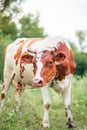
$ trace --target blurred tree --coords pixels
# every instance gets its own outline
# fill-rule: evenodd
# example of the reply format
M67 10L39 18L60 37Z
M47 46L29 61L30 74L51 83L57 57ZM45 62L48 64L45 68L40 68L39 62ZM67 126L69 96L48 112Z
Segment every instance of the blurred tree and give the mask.
M33 14L28 14L27 16L23 16L20 20L20 26L21 24L20 32L19 33L20 37L31 37L29 38L38 37L45 37L46 35L44 33L44 28L39 26L39 14L36 15L38 16L31 15Z
M84 73L87 72L87 53L84 52L83 43L85 40L85 38L87 31L78 31L77 30L76 35L78 39L79 44L81 48L80 52L77 48L76 49L75 43L74 43L70 41L69 42L73 51L76 64L76 70L75 74L78 75L84 76L82 75L86 74Z
M11 4L15 2L19 3L23 1L24 0L0 0L0 10L3 11L7 9L8 8L10 8Z
M77 67L76 68L76 74L79 75L83 76L84 74L87 70L87 53L80 52L76 52L75 55L75 59Z
M69 40L69 43L71 47L74 54L77 52L77 46L76 48L75 43Z
M83 31L76 31L76 35L81 49L81 51L84 51L83 41L84 43L86 35L87 34L87 30Z
M15 22L12 21L13 14L17 13L19 9L15 8L17 7L16 5L18 4L13 5L13 2L21 2L23 0L0 0L0 80L4 79L3 78L3 74L4 58L4 50L7 45L8 44L12 42L12 41L18 37L17 34L18 34L18 30L16 26Z

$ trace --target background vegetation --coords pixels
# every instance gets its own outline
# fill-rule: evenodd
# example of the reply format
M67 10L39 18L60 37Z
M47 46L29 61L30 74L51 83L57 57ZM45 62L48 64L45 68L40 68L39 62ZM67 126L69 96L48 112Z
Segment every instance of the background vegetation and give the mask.
M3 78L4 58L4 51L6 46L14 41L16 38L21 37L44 37L48 35L44 33L44 28L39 25L39 17L40 17L39 13L36 13L36 15L34 15L30 13L21 17L18 20L17 16L20 15L21 9L19 5L24 0L1 0L0 3L0 82L4 83L3 82ZM15 88L11 87L7 100L6 105L6 107L3 113L4 114L0 114L0 130L18 130L16 129L23 130L43 130L41 124L43 112L42 97L40 91L41 90L26 90L23 96L24 100L23 109L23 114L21 117L20 114L15 112L14 105L15 107L14 98L14 89ZM75 76L73 80L73 85L72 94L73 92L72 99L72 110L75 121L77 126L76 130L86 130L87 128L87 77L87 53L84 52L85 48L84 44L86 35L87 35L87 31L86 30L82 31L77 31L76 34L80 48L80 52L76 46L76 43L73 43L73 41L68 41L71 45L74 55L77 67L76 69ZM50 90L50 92L52 100L52 106L50 112L50 116L51 126L50 130L68 130L65 126L65 116L64 109L61 96L55 93L54 91ZM0 85L0 92L1 90L1 83Z

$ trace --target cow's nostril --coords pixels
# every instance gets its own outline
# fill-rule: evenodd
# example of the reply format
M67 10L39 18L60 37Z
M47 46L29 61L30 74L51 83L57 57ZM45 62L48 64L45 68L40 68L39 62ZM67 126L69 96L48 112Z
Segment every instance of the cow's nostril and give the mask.
M38 84L42 84L42 80L41 79L38 83Z

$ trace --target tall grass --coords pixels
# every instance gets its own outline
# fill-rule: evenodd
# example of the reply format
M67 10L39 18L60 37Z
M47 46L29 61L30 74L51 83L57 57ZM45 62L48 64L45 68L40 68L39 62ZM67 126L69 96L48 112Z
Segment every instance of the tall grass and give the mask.
M22 111L22 114L19 114L21 113L15 111L15 101L14 99L15 91L14 87L11 86L8 94L5 106L3 113L0 113L0 130L44 130L44 129L41 124L42 123L43 111L43 107L42 96L39 88L34 90L30 89L26 89L23 95L23 103L21 111ZM72 104L71 108L74 121L77 126L76 130L85 130L87 126L87 77L82 77L84 78L78 77L74 77L72 83ZM66 128L66 123L64 107L61 95L56 93L54 90L50 89L50 92L52 103L50 110L49 116L50 118L51 126L49 130L68 130L68 128ZM0 93L1 91L1 86L0 88Z

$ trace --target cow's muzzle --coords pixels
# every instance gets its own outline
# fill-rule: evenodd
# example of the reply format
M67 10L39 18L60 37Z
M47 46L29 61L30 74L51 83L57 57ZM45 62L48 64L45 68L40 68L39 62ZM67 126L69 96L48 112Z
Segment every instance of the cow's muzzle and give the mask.
M41 79L33 79L32 86L35 87L42 87L43 85L43 80Z

